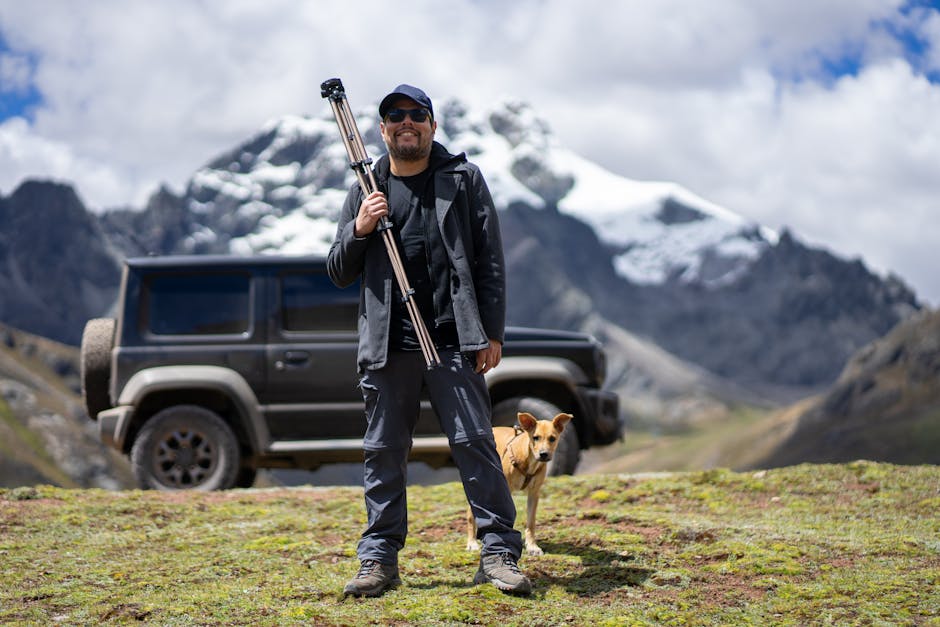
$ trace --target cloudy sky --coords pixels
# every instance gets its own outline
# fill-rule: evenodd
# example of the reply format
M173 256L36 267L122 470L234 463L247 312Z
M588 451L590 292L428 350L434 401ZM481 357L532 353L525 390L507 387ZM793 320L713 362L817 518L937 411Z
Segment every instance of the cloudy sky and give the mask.
M318 90L323 79L341 76L353 105L375 101L401 81L421 85L438 101L455 96L477 106L505 96L528 101L549 124L563 144L623 176L643 180L671 180L746 217L776 229L788 227L803 240L903 277L929 305L940 305L940 65L940 2L889 0L533 0L413 0L409 2L282 0L0 0L0 194L7 195L27 176L72 181L85 203L96 209L140 204L162 182L179 191L194 170L282 114L322 114L329 110Z

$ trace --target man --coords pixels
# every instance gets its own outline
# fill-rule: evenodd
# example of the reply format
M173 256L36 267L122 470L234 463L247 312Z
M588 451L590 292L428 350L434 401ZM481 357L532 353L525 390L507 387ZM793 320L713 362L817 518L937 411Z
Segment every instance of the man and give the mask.
M516 513L492 436L490 399L483 375L500 363L505 321L505 273L498 219L489 190L478 168L461 155L453 155L433 139L437 126L431 101L424 91L409 85L400 85L379 103L380 130L389 153L377 160L374 170L379 190L365 197L358 183L349 190L328 257L328 271L333 282L343 288L361 277L358 365L368 424L364 440L365 498L368 522L357 547L360 571L344 588L345 595L377 596L400 583L397 558L407 536L406 472L422 387L426 388L460 473L466 495L477 521L483 551L474 583L491 582L506 593L530 594L531 584L516 565L522 550L521 535L513 529ZM441 365L428 369L392 269L378 226L383 215L389 218L416 303L441 359Z

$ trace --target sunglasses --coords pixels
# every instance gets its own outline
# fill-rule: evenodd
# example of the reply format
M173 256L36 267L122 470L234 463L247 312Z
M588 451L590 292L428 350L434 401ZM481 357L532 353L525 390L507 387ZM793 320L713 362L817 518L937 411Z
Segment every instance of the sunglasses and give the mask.
M430 117L430 113L427 108L407 109L396 108L389 110L386 114L385 119L389 122L396 123L400 123L404 121L407 114L414 123L424 123Z

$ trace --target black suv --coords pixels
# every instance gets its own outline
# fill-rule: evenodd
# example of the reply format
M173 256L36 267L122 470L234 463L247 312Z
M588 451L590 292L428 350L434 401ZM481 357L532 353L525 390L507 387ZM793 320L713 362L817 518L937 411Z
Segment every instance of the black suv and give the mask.
M129 457L141 488L209 490L251 486L258 468L314 469L325 463L361 461L365 418L356 369L358 288L337 289L328 278L324 258L188 256L130 259L125 264L116 318L92 319L85 326L81 350L83 394L90 418L98 420L101 439ZM514 425L517 411L527 411L545 419L561 411L574 414L574 429L567 429L551 469L554 474L573 473L583 448L611 443L621 436L617 395L601 389L605 376L606 357L595 339L578 333L509 327L500 366L485 375L494 405L494 424ZM447 439L441 432L428 401L424 401L410 458L437 467L451 464Z

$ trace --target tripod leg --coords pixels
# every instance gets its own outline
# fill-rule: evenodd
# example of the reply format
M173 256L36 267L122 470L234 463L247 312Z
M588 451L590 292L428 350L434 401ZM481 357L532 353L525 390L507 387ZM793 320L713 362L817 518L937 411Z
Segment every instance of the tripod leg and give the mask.
M355 172L364 195L368 195L378 188L370 165L370 161L354 118L351 113L340 79L331 79L321 84L321 94L329 100L352 168ZM406 307L428 368L441 364L440 359L423 319L412 297L413 292L408 281L399 252L389 228L388 222L384 217L379 225L396 281L406 303Z

